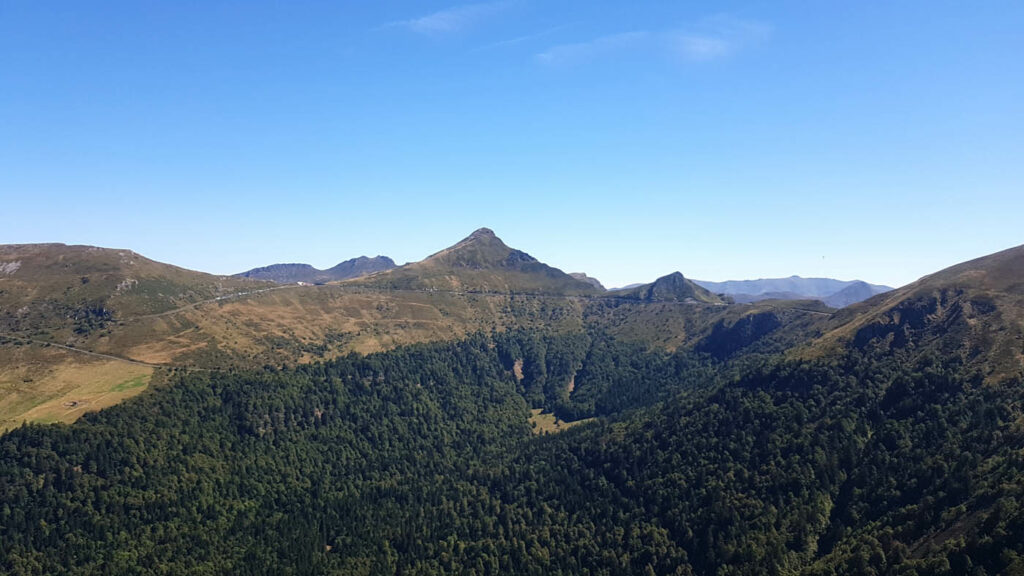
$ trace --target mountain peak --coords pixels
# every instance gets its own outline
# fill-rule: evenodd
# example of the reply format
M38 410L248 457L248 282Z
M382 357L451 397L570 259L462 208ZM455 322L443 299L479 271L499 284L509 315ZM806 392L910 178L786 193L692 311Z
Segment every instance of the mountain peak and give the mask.
M464 239L452 246L430 256L422 263L434 263L455 268L487 269L517 267L525 263L537 263L536 259L524 252L510 248L488 228L480 228Z
M436 254L441 254L467 246L472 245L491 245L509 249L499 237L490 228L479 228L469 235L460 241L446 249Z
M555 268L545 265L528 253L508 247L490 228L480 228L454 245L437 252L418 262L411 263L374 277L370 282L390 288L495 292L523 292L569 294L592 293L600 289L588 282L576 279Z
M493 230L489 228L485 227L481 227L473 232L467 239L480 238L484 237L489 238L497 238L497 237Z
M677 271L659 278L652 283L643 285L627 290L617 291L612 294L618 297L648 301L670 301L721 304L721 299L704 288L685 278L683 274Z

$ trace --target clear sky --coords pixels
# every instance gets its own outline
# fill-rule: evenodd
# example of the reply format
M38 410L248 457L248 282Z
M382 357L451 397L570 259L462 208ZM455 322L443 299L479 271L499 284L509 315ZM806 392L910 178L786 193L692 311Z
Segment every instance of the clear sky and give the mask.
M1024 243L1024 3L1017 1L786 2L612 2L588 0L522 0L453 4L442 1L94 1L0 0L0 243L63 242L129 248L155 259L215 273L231 273L276 262L307 262L323 268L357 255L387 254L400 262L417 260L487 225L510 244L567 271L585 271L611 286L646 281L676 269L693 278L716 280L797 275L849 278L899 285L956 262Z

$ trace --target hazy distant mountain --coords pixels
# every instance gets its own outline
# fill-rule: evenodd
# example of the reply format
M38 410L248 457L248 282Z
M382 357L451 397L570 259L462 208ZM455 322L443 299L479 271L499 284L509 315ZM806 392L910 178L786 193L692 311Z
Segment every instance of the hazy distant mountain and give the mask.
M741 293L728 295L736 303L752 303L767 300L801 300L814 299L807 296L791 292L767 292L760 294L749 294Z
M605 290L605 288L599 280L595 278L589 276L585 273L579 272L575 272L568 275L574 278L588 283L601 290Z
M739 303L746 303L769 299L795 300L806 299L819 299L832 307L839 308L862 301L874 295L894 290L889 286L869 284L860 280L844 281L827 278L803 278L796 275L786 278L749 280L717 282L694 280L695 283L715 293L728 295Z
M384 256L372 257L361 256L340 263L333 267L325 270L320 270L308 264L294 263L274 264L269 266L253 269L235 276L255 279L272 281L278 283L323 283L356 278L377 272L389 270L397 266L391 258Z
M858 302L866 300L878 294L890 291L891 289L880 290L876 287L862 281L856 281L845 288L823 299L824 303L833 308L842 308Z

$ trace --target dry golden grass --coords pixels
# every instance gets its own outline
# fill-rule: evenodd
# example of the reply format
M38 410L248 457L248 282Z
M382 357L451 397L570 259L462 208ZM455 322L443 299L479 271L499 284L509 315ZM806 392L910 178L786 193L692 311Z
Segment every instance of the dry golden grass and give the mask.
M85 413L110 406L136 395L147 387L154 368L116 360L84 357L70 351L33 345L0 348L0 431L16 427L24 421L45 423L54 422L72 422Z
M166 314L126 320L102 336L76 343L79 347L150 363L174 365L187 362L207 367L214 355L203 356L212 349L225 352L237 358L259 358L260 362L292 362L334 357L348 352L371 353L410 343L454 339L476 330L488 330L528 322L545 323L551 311L533 303L528 318L515 318L509 314L510 297L503 295L471 295L440 293L354 291L338 285L290 287L228 301L207 303ZM563 302L558 305L567 312L559 322L571 321L578 327L582 311L577 303ZM313 356L309 350L320 350Z
M175 358L202 348L207 344L203 342L194 342L183 336L176 336L135 347L127 351L127 357L142 362L157 364L168 364L173 362Z

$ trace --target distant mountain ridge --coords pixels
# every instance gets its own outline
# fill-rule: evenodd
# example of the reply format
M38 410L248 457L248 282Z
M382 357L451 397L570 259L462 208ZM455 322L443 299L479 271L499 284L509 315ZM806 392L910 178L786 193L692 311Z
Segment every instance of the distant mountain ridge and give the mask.
M308 264L296 263L283 263L257 268L235 275L239 277L270 281L283 284L303 282L313 284L319 284L356 278L377 272L393 269L397 266L391 258L384 256L369 257L362 256L344 261L331 268L324 270L320 270Z
M731 297L738 303L747 303L770 299L794 300L807 299L819 300L834 308L841 308L867 299L875 295L891 291L892 287L872 284L859 280L845 281L826 278L803 278L795 275L785 278L746 280L735 280L720 282L694 280L695 283L717 294L724 294Z
M825 304L833 308L842 308L865 300L879 294L891 291L891 288L874 286L862 281L856 281L839 291L822 299Z

